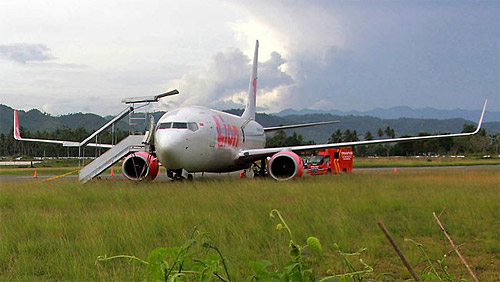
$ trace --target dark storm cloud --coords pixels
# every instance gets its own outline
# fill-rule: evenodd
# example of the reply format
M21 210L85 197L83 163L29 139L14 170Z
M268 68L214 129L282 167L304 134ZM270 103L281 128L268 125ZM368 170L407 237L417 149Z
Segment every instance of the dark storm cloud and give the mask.
M247 5L254 16L288 38L290 49L287 58L288 72L294 79L294 83L279 93L280 105L286 108L305 108L310 107L345 110L367 110L377 107L385 108L402 105L413 107L422 107L479 109L485 98L489 98L491 107L500 105L498 92L500 88L500 48L499 1L466 2L442 1L438 2L400 1L379 2L355 1L292 1L284 5L275 7L279 12L268 13L265 5ZM319 23L330 22L338 24L342 40L325 43L327 39L339 34L310 23L315 18L307 17L295 17L295 25L284 24L296 11L308 7L320 15L321 10L331 17ZM322 49L302 48L323 45ZM302 28L301 32L296 31L297 26ZM308 36L312 33L322 36ZM262 45L267 41L261 38ZM305 41L309 37L313 42Z
M407 105L415 107L432 106L442 108L463 108L476 109L480 107L484 98L493 99L494 104L498 105L498 96L500 67L498 50L499 46L498 3L441 3L387 3L375 6L361 5L347 9L343 22L346 33L350 35L349 45L343 50L332 55L332 49L327 51L327 57L336 56L337 60L332 60L326 71L337 82L330 90L342 107L354 108L353 101L343 101L343 97L357 97L369 104L384 107Z
M51 53L49 48L42 44L16 43L14 44L8 44L0 45L0 57L9 60L19 63L24 64L28 62L41 62L56 59Z

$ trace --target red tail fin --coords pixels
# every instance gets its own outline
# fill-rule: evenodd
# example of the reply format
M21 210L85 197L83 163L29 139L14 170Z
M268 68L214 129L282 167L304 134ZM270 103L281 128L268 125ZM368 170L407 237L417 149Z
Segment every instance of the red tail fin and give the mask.
M15 108L14 113L14 137L16 140L20 140L21 139L19 127L18 114L18 112Z

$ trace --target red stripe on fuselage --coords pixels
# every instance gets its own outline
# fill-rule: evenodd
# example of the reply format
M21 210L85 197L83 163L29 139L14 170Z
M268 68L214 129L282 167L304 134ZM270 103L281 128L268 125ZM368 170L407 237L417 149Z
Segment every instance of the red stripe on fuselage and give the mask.
M235 134L236 135L235 142L234 146L237 147L238 147L239 143L239 131L237 127L238 126L233 125L233 131Z
M254 106L256 102L256 88L257 84L257 80L256 76L253 80L252 85L253 85L253 89L254 97L253 96L254 102Z
M226 124L224 122L223 125L224 129L223 133L224 135L223 142L224 146L225 144L229 144L229 137L230 139L229 135L230 133L228 129Z
M216 124L217 138L217 143L219 147L222 142L222 136L220 124L216 116L212 116Z

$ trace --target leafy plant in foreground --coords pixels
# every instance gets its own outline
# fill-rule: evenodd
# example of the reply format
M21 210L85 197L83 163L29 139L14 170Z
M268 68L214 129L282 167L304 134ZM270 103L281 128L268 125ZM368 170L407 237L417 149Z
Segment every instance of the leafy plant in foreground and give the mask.
M146 266L146 279L150 281L164 281L168 282L181 281L231 281L228 269L223 255L208 234L203 232L197 232L196 227L191 236L181 247L160 247L153 250L148 256L147 260L143 260L134 256L124 255L110 256L112 257L102 256L97 257L96 263L120 259L127 259L131 262L136 261Z
M323 251L319 238L313 237L308 237L304 246L297 244L291 230L279 211L274 208L269 215L273 218L277 217L280 222L276 226L276 230L286 230L290 237L289 246L289 252L291 259L281 270L271 271L266 270L273 264L266 260L262 260L251 262L251 266L255 272L253 276L248 278L247 281L317 281L325 282L344 281L351 279L355 281L362 281L366 275L372 272L373 268L366 264L360 259L359 260L365 268L362 270L357 270L349 258L353 256L360 256L362 252L367 249L364 248L354 253L349 253L343 252L337 244L334 244L336 253L340 255L351 272L342 274L336 274L329 269L328 276L320 278L316 278L312 269L304 260L304 256L310 253L320 256Z
M296 243L292 232L278 210L273 209L270 214L273 219L276 215L280 221L275 228L278 230L286 230L288 233L290 238L289 245L289 253L292 259L284 265L286 266L281 270L271 272L266 269L272 264L267 260L263 260L252 262L251 264L256 274L253 276L247 279L247 281L314 281L313 270L304 263L303 259L303 255L308 248L311 251L318 254L322 252L321 244L318 238L314 237L308 237L306 245L302 246Z

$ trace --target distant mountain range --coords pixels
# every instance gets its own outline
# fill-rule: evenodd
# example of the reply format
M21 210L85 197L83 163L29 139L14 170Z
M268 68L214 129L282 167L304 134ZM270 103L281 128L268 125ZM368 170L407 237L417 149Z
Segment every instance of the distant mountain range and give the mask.
M278 116L301 115L310 114L329 114L341 116L353 115L354 116L369 116L384 119L410 118L423 119L445 119L462 118L468 120L476 121L479 117L480 111L458 109L452 110L443 110L426 107L428 108L413 109L406 106L399 106L386 109L378 108L368 111L352 111L344 112L337 110L331 110L329 111L306 109L301 110L287 109L274 114ZM485 122L500 122L500 112L496 111L486 111L484 119Z
M337 129L346 130L344 129L356 130L361 139L368 130L375 136L378 128L385 128L389 126L394 129L397 136L406 135L416 135L422 132L434 133L461 132L464 123L475 124L479 117L479 113L471 111L473 117L469 119L459 118L442 119L432 118L386 118L372 117L365 114L358 116L350 114L312 113L306 113L299 111L288 110L289 115L285 115L286 110L275 115L271 114L257 114L256 120L264 126L272 126L303 123L332 120L340 120L340 123L336 124L298 129L297 133L302 134L305 140L313 140L318 143L327 141L331 134ZM74 128L83 127L88 130L95 130L112 118L111 116L104 117L94 114L75 113L55 117L44 113L36 109L28 111L19 111L20 125L31 132L42 131L50 131L67 127ZM13 122L13 110L10 106L0 105L0 134L7 134L12 132ZM484 122L483 126L489 134L500 133L500 121ZM124 130L129 129L126 118L119 123L118 128ZM241 114L243 110L237 109L226 111L235 114ZM154 112L155 120L159 119L163 112ZM489 116L494 115L494 112L488 112Z

